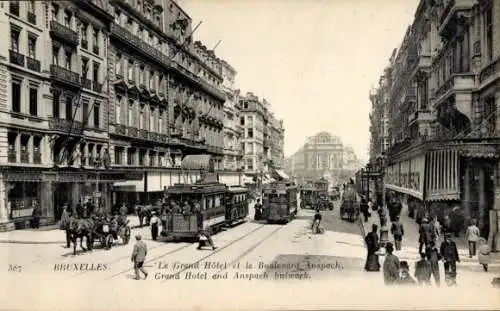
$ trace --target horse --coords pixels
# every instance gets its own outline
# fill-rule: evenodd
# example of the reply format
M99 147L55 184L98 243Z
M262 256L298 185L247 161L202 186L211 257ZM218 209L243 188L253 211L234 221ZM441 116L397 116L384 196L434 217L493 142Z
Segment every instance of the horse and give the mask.
M87 242L87 246L88 250L92 250L93 238L95 223L90 219L82 219L70 218L70 222L69 229L71 240L73 244L73 255L76 255L76 250L77 240L80 239L80 246L83 251L88 251L83 245L83 238L85 237Z

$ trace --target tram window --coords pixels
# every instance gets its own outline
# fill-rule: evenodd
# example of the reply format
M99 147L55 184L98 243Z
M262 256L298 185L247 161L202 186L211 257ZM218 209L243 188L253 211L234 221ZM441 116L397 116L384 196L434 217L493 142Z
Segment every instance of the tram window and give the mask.
M220 205L220 198L218 195L214 197L214 207L219 207Z

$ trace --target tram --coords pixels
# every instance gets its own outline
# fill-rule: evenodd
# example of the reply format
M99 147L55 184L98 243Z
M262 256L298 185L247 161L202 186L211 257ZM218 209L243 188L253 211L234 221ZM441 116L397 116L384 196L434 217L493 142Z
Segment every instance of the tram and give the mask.
M293 182L283 181L276 181L265 186L263 190L263 215L268 223L287 223L295 217L298 211L298 207L297 196L298 188Z
M313 209L316 207L318 198L318 194L314 185L312 182L308 182L300 187L301 207L301 208L306 209Z
M244 222L249 212L249 189L242 187L235 186L231 187L228 187L226 195L226 215L225 213L226 224L229 226L239 223Z
M210 155L187 155L182 163L191 163L190 168L195 167L201 171L199 180L192 184L175 184L167 188L165 192L168 202L160 217L162 225L162 236L168 237L173 239L188 238L195 238L198 233L196 210L198 206L203 216L203 229L216 232L222 229L230 219L231 223L238 219L245 218L248 213L248 205L245 209L244 203L238 204L225 204L229 194L232 199L236 195L240 195L240 198L245 197L243 191L237 190L232 190L224 184L219 182L218 176L214 171L214 165L213 160Z

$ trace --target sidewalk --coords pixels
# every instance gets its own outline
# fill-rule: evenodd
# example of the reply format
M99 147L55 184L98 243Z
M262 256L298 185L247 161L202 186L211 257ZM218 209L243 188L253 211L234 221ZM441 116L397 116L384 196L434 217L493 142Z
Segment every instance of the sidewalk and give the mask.
M5 232L0 232L0 244L55 244L66 243L65 236L64 232L59 229L58 226L50 226L49 228L45 227L41 227L40 229L29 229L17 230ZM137 216L133 214L126 216L132 229L136 228L140 224Z
M418 243L419 235L418 226L415 221L415 220L408 217L408 212L407 208L403 208L400 216L400 220L404 228L404 235L402 243L402 250L393 252L402 260L406 260L410 262L418 261L421 257L418 253L419 241ZM453 238L457 246L459 255L461 262L457 265L461 266L468 265L466 266L478 265L477 257L469 258L467 242L463 236L458 238ZM377 212L370 211L371 215L367 222L364 222L362 218L365 234L371 231L372 224L377 224L380 230L380 220ZM500 266L500 253L491 253L491 266ZM389 241L393 243L393 237L390 231L391 223L389 218L387 208L386 213L388 219L387 226L389 230ZM439 249L443 237L440 237L436 244Z

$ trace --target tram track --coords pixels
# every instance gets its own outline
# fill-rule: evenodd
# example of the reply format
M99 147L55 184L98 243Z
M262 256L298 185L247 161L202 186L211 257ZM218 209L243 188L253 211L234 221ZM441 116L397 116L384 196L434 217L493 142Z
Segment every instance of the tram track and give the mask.
M232 241L225 245L199 260L198 262L212 256L222 250L247 237L265 227L267 226L263 224L257 227L246 233L242 236L237 239ZM173 254L193 246L190 242L189 244L164 253L156 256L151 259L146 261L145 264L151 264L165 257L165 256L169 256ZM116 273L109 277L103 280L103 282L109 281L117 277L133 270L133 268L129 268ZM172 274L174 275L178 273L183 272L181 271ZM128 256L124 258L130 258ZM117 261L119 260L115 260L115 262Z
M261 225L261 226L253 230L247 234L233 241L228 244L205 256L204 256L196 261L188 264L188 267L174 273L170 273L169 277L173 277L185 271L190 269L189 267L194 266L207 259L217 254L221 251L231 246L249 236L253 233L269 225ZM274 235L285 228L286 224L274 229L274 230L263 238L258 241L248 248L235 259L230 263L233 264L242 258L250 253L267 240ZM167 282L169 278L168 278L161 283ZM218 273L221 271L217 272Z

